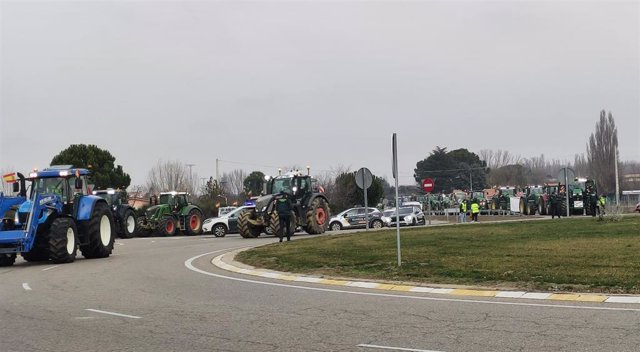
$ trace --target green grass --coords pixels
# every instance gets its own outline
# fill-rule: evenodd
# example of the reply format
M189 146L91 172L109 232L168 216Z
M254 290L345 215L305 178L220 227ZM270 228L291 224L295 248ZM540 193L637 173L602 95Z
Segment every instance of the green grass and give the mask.
M366 233L313 237L288 243L269 245L240 253L237 259L249 265L283 271L320 275L423 283L476 285L502 288L621 293L640 293L640 216L629 216L615 222L605 222L590 218L476 224L408 229L401 229L402 267L397 267L396 230L372 231Z

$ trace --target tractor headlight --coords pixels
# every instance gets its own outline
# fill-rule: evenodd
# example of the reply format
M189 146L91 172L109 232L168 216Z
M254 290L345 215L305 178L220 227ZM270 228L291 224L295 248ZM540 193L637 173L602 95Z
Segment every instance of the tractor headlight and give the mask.
M19 224L20 222L19 218L19 214L18 211L16 211L14 217L14 222L15 224Z

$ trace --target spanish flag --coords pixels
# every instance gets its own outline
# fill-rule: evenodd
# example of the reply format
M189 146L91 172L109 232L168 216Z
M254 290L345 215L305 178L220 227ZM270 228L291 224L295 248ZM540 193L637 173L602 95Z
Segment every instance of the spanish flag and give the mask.
M12 183L16 182L16 173L10 173L2 176L4 182L8 183Z

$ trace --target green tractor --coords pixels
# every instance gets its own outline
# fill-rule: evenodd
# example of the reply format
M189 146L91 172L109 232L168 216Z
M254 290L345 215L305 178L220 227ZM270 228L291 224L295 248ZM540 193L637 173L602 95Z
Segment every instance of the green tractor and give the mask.
M543 186L536 185L532 185L524 188L523 193L520 199L519 208L520 214L525 215L535 215L537 211L542 215L544 214L542 208L543 200L542 196L544 192Z
M569 192L570 198L571 214L583 214L595 216L596 215L597 199L597 188L594 180L583 178L577 178L569 185L570 193Z
M257 199L254 206L246 208L238 217L238 227L240 235L244 238L256 238L263 232L272 235L277 235L280 231L279 217L275 209L275 196L281 192L288 193L293 201L293 209L290 229L303 228L308 234L323 234L327 229L330 211L327 198L320 190L317 180L308 175L302 175L297 172L277 176L273 178L266 176L267 181L265 185L265 194Z
M197 235L202 233L202 210L197 206L188 201L188 193L184 192L177 192L173 191L160 193L160 197L153 196L150 200L151 207L146 210L145 215L138 218L138 224L140 235L147 236L153 233L158 233L163 236L171 236L175 235L180 231L184 231L188 236Z
M510 198L515 197L516 193L516 188L509 186L504 186L496 188L496 192L490 200L489 203L489 208L491 212L506 211L510 211Z

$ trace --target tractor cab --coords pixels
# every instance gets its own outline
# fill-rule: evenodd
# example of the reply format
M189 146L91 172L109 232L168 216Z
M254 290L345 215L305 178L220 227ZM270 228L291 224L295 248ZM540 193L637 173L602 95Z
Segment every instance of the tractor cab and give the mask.
M167 192L165 193L160 193L159 204L168 205L172 212L177 212L184 207L188 205L187 194L186 192Z
M121 190L117 190L111 188L104 190L94 190L92 193L104 199L112 207L116 207L122 205L123 201L126 197L125 192Z

